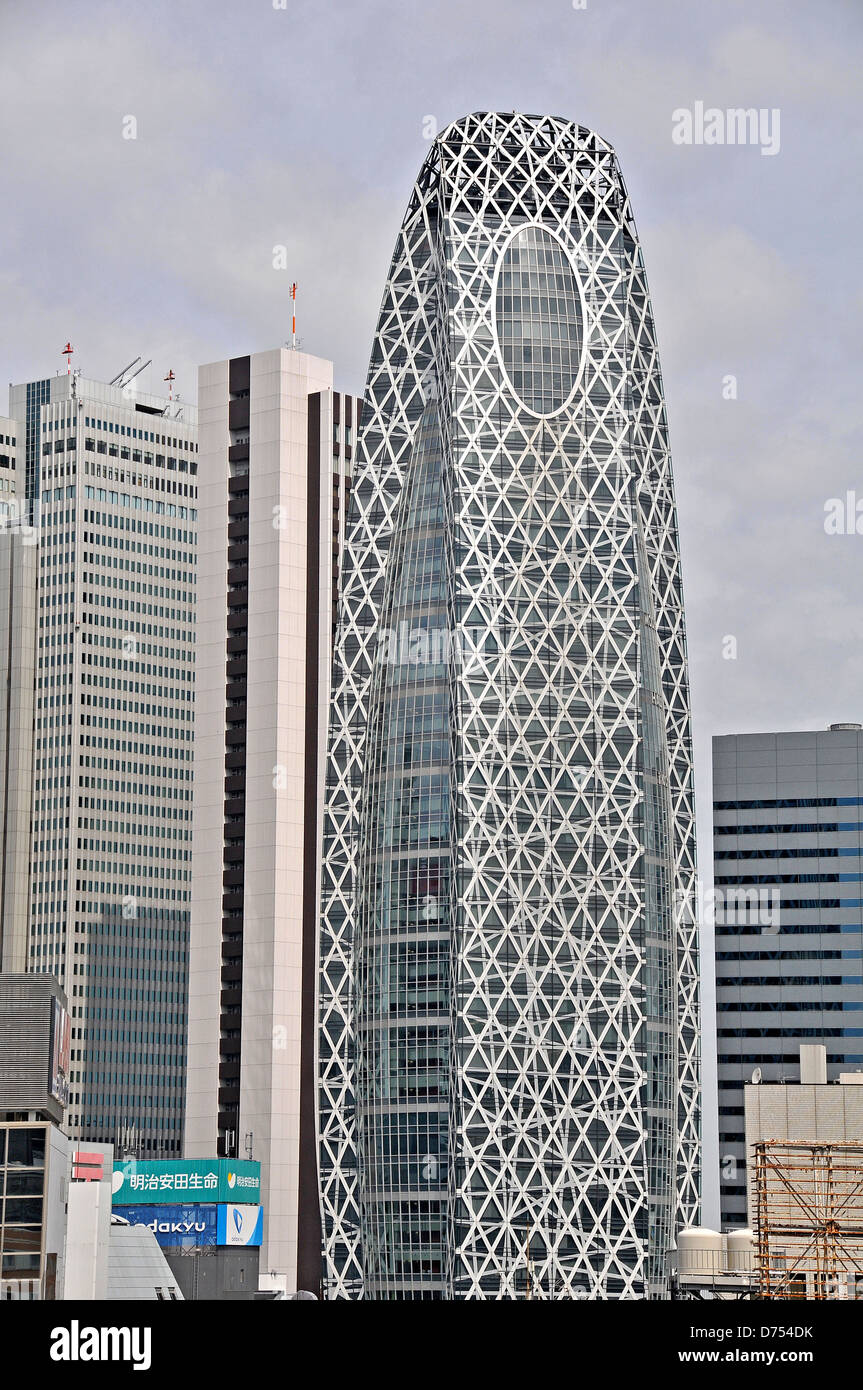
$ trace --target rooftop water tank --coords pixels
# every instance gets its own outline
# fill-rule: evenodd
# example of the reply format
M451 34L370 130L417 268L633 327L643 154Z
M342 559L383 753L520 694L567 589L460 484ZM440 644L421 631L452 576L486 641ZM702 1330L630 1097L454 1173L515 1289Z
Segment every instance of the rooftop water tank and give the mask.
M742 1228L728 1231L725 1238L726 1250L726 1267L729 1272L750 1272L754 1264L754 1238L752 1230L748 1228Z
M712 1273L721 1274L724 1263L724 1241L721 1233L707 1227L689 1227L681 1230L677 1235L678 1267L679 1275L700 1275Z

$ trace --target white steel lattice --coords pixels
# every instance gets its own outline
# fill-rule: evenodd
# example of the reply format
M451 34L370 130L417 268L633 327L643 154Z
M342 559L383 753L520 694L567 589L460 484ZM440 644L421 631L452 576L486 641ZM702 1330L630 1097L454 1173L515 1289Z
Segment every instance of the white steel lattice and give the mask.
M453 123L431 147L399 234L374 343L348 519L336 648L326 803L320 982L320 1153L326 1296L334 1298L661 1298L673 1228L697 1220L699 1192L698 926L673 904L693 899L695 865L690 718L676 520L662 385L647 284L629 202L613 151L593 133L557 118L481 112Z

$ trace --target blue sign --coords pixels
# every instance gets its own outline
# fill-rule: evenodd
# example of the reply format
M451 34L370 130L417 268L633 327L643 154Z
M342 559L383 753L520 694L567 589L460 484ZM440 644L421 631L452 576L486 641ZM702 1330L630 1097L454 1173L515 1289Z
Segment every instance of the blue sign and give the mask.
M196 1248L217 1245L217 1212L225 1209L212 1204L185 1205L173 1203L169 1205L150 1205L114 1206L113 1213L136 1225L142 1225L153 1231L159 1245L165 1248Z
M263 1219L263 1207L258 1205L218 1205L217 1244L221 1246L260 1246L262 1241Z

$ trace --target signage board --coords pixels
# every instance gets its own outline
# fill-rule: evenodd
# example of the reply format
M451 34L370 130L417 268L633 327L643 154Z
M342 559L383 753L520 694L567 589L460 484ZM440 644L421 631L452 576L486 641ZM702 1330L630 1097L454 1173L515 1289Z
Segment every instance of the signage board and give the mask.
M71 1043L71 1016L55 996L52 1001L50 1059L49 1078L49 1094L64 1106L68 1105Z
M159 1205L145 1204L141 1205L115 1206L113 1210L115 1214L127 1220L133 1225L142 1225L153 1231L160 1246L167 1248L197 1248L217 1245L217 1213L219 1209L216 1205L200 1204L181 1204Z
M257 1204L260 1200L260 1163L251 1160L211 1159L149 1161L130 1159L115 1162L113 1177L113 1202L115 1206L124 1205L183 1203L240 1203Z
M212 1204L173 1204L137 1204L114 1206L113 1213L136 1225L143 1225L152 1231L161 1247L190 1249L220 1246L261 1246L263 1230L263 1209L260 1205Z
M263 1208L258 1205L241 1205L223 1204L218 1207L217 1230L217 1245L222 1246L260 1246L262 1241L263 1221Z

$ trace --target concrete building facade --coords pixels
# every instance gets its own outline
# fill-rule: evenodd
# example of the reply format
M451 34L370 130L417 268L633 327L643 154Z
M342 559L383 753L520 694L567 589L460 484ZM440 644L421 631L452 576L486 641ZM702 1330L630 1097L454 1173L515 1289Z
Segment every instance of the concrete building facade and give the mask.
M30 828L32 805L33 707L35 684L36 640L36 604L38 573L38 532L29 522L29 512L24 495L23 425L12 417L0 418L0 970L17 972L26 970L29 927Z
M185 1156L251 1156L261 1161L265 1226L260 1268L282 1276L289 1292L320 1285L320 1231L315 1143L316 974L322 781L330 666L339 555L358 402L333 390L332 363L294 351L276 349L203 366L199 375L200 461L196 761L189 994L189 1052Z
M190 884L197 477L195 410L172 401L84 378L77 372L10 388L10 413L24 447L25 493L38 561L20 552L18 570L37 568L35 601L9 561L2 569L3 600L15 617L9 637L21 704L32 696L32 708L7 713L22 733L21 754L6 789L6 875L18 897L7 912L3 957L23 969L56 974L69 995L72 1018L72 1074L67 1122L73 1137L122 1144L143 1157L181 1152L184 1074L186 961ZM35 602L32 629L20 609ZM25 744L28 719L32 728L32 757ZM26 881L29 905L25 916L21 899Z

